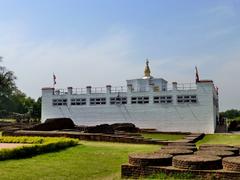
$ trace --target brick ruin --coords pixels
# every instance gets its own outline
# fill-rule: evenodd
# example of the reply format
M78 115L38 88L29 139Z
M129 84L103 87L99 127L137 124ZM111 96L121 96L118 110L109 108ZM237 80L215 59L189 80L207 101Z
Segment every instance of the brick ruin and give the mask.
M164 173L168 175L179 173L190 173L194 177L198 178L203 179L203 178L210 179L214 177L214 179L240 179L240 163L239 146L233 146L217 144L207 144L201 145L198 150L194 143L179 141L170 143L166 146L164 146L158 151L150 153L145 153L129 154L129 164L123 164L121 167L122 178L138 178L145 177L159 173ZM197 140L199 135L192 135L189 137L195 137Z

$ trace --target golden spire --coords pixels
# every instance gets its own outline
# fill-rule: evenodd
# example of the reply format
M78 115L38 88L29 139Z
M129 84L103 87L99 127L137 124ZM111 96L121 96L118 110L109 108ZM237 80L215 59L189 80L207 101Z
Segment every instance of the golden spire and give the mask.
M146 60L146 65L144 71L144 77L150 77L150 73L151 73L149 66L149 62L147 58Z

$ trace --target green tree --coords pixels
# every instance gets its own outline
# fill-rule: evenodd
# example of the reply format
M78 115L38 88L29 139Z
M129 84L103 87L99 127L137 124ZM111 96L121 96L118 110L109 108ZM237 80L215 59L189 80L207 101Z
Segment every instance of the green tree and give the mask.
M15 83L16 77L13 72L8 70L6 67L2 66L0 66L0 97L5 96L5 97L9 97L16 89L16 87ZM2 57L0 57L0 62L2 62Z
M28 113L30 108L32 108L33 105L35 101L31 98L26 96L27 95L19 90L16 90L12 95L11 97L10 95L10 101L11 101L13 105L12 104L12 108L9 109L10 111L19 113L23 114Z
M41 117L41 97L39 97L35 103L34 103L32 108L31 117L35 119L40 119Z
M33 118L38 119L40 119L41 113L41 98L39 98L36 102L35 100L31 98L26 96L26 94L22 92L17 88L15 83L16 77L13 72L9 70L5 67L0 65L0 110L2 115L6 114L13 113L13 112L23 114L27 114ZM2 58L0 56L0 63L2 62Z
M240 111L236 109L230 109L232 110L228 110L224 112L221 112L220 114L221 116L229 119L232 119L240 116Z
M0 65L0 110L4 110L3 109L7 110L8 107L11 107L11 100L9 98L16 89L16 87L15 83L16 77L12 71L10 71L5 67ZM0 57L0 64L2 61L2 57Z

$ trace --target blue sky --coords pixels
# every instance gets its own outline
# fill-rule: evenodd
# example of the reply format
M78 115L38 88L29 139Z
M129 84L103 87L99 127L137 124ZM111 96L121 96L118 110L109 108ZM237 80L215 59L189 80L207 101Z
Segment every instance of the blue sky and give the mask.
M84 0L43 0L39 1L29 0L0 0L0 55L4 57L4 65L15 72L18 78L17 84L22 91L35 98L41 95L40 88L52 85L52 73L55 72L57 79L57 87L64 88L68 86L79 87L84 87L88 85L97 86L103 86L107 84L118 85L125 85L125 80L142 76L145 59L149 58L153 76L164 78L170 82L175 81L184 83L194 82L194 66L198 65L200 76L204 79L213 79L220 90L220 106L222 110L230 108L240 108L239 80L240 58L240 0L203 0L199 1L191 0Z

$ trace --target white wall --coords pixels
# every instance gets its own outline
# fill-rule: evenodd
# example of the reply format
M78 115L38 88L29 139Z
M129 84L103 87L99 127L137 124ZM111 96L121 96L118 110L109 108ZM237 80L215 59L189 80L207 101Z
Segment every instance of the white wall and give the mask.
M70 106L70 99L76 97L86 97L87 99L90 97L106 97L108 101L111 96L116 98L117 93L110 94L70 95L72 94L58 95L53 95L53 90L49 89L42 89L42 122L48 118L65 117L71 117L77 125L93 125L105 123L130 122L141 128L155 128L161 131L172 131L193 132L214 133L215 127L215 122L216 108L213 107L213 87L212 83L197 83L197 90L189 90L179 91L175 90L163 92L147 92L123 93L119 95L124 96L125 94L128 98L128 104L124 105L109 105L109 101L107 105L100 105L90 106L89 104L84 106ZM176 102L176 96L181 94L188 95L197 95L198 101L196 104L180 104ZM152 101L154 95L172 95L174 102L171 104L153 104ZM131 96L140 96L142 95L149 96L150 104L131 104ZM68 106L52 106L52 98L68 98Z

